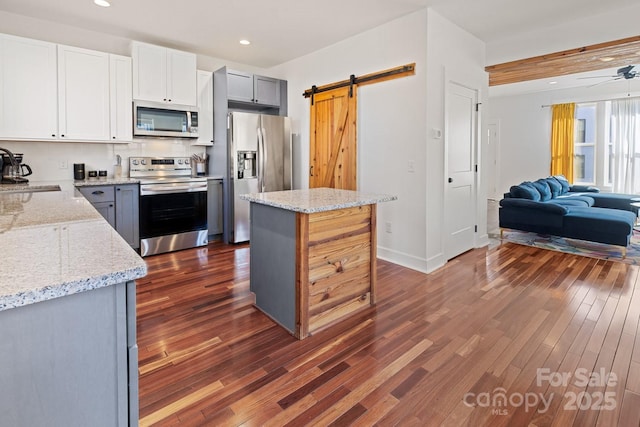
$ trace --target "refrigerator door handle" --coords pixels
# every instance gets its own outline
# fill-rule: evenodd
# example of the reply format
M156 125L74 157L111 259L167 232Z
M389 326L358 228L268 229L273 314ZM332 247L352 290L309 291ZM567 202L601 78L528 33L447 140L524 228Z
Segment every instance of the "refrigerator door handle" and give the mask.
M260 161L262 165L261 176L261 192L265 192L265 180L266 166L268 162L268 154L266 149L265 138L265 130L262 126L259 130L260 139L261 143L261 151L262 155Z
M264 146L262 138L261 128L257 128L257 139L258 151L257 155L258 159L257 158L258 165L257 163L258 173L258 191L263 193L264 189Z

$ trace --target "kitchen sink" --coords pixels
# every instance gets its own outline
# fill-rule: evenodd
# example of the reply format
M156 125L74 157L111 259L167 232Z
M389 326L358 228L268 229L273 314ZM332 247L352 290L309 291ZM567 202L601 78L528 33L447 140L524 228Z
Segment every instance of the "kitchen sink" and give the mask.
M42 185L26 186L20 185L13 188L9 187L9 185L3 185L0 189L0 194L21 193L45 192L52 191L61 191L60 185Z

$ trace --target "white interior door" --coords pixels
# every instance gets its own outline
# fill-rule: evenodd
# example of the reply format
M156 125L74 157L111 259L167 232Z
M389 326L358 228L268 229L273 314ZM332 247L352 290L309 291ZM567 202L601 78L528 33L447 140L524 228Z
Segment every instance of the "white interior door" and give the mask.
M476 116L477 92L452 82L447 84L445 148L446 158L445 171L446 175L445 192L445 257L450 259L474 247L476 219L476 177L475 169L477 126Z

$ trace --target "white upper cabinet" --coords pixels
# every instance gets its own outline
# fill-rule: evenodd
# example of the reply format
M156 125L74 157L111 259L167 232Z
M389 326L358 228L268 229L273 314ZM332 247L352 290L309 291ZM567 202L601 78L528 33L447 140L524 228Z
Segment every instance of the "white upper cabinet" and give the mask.
M6 139L13 138L21 138L56 139L58 134L57 107L56 44L0 34L0 85L1 89L0 106L0 136Z
M92 142L128 142L132 141L131 59L102 52L7 35L0 34L0 83L2 96L0 102L0 139L49 140Z
M111 139L110 118L110 93L109 54L96 51L67 46L58 45L58 87L59 93L58 106L60 139L107 141Z
M115 142L128 142L132 141L132 128L133 124L132 101L132 63L131 58L117 55L109 55L110 65L109 63L111 118L110 122L111 128L111 140Z
M197 105L196 60L195 54L138 42L132 42L133 70L133 99L194 106Z
M213 72L198 70L197 73L198 99L198 124L199 138L191 145L206 145L211 146L213 143Z

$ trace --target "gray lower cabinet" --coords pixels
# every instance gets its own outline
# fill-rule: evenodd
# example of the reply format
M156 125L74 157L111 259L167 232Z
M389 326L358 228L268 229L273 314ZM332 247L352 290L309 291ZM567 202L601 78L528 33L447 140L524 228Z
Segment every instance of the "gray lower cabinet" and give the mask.
M135 249L140 248L139 229L139 188L138 184L125 184L123 185L105 185L78 187L79 191L83 194L118 233Z
M114 200L109 202L96 202L92 204L98 211L107 221L113 228L116 228L116 219L115 204Z
M115 230L133 247L138 249L140 244L139 231L139 186L135 184L133 185L119 185L115 186Z
M131 281L10 309L0 311L0 383L3 389L0 401L1 426L44 426L87 427L138 426L138 389L137 366L137 349L135 331L136 316L135 297L135 283Z
M223 183L222 179L209 179L207 188L208 190L207 198L208 226L208 235L215 235L222 234L223 230Z

